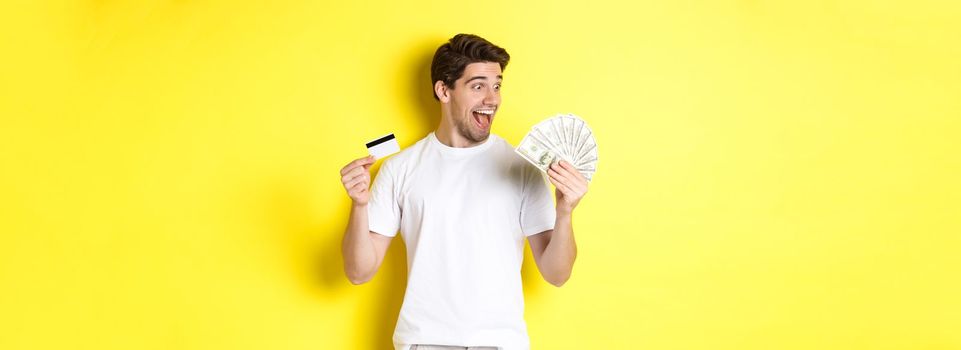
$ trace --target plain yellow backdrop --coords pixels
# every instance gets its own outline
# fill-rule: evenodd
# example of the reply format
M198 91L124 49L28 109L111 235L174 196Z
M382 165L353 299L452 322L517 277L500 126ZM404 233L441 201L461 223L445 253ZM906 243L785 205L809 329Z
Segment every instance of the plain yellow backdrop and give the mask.
M12 1L0 7L0 349L388 349L406 279L402 240L395 240L381 271L371 283L353 287L343 275L339 247L350 201L339 184L339 168L366 153L364 142L392 131L404 147L417 141L436 125L440 107L431 98L428 65L434 49L456 32L476 33L508 49L513 58L506 70L502 106L492 130L515 145L532 124L557 113L576 113L590 122L600 146L599 171L574 216L579 255L571 281L557 289L541 279L528 253L523 272L529 330L534 349L961 349L961 5L954 1L778 1L522 2L94 1Z

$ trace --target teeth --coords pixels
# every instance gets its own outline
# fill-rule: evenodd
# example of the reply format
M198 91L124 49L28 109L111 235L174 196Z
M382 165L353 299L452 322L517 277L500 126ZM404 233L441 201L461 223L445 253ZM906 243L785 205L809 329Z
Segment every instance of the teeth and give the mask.
M492 110L477 110L479 111L474 111L481 114L492 115L493 115L494 111Z

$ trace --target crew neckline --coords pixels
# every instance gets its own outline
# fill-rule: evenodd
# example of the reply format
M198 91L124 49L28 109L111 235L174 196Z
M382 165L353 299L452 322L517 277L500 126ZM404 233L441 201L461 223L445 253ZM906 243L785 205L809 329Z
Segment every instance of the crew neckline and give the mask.
M430 143L434 144L439 151L444 154L458 156L464 156L477 154L490 148L493 143L493 139L498 136L490 134L486 140L480 144L470 147L460 148L447 146L438 140L434 132L431 132L428 136Z

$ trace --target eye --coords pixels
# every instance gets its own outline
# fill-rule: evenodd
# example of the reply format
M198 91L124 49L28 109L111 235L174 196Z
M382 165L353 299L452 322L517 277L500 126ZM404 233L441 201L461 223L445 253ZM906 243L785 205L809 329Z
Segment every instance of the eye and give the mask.
M472 86L472 89L476 90L480 90L480 89L482 86L482 84L476 84Z
M497 83L499 84L495 84L494 87L494 89L498 91L501 89L501 84Z

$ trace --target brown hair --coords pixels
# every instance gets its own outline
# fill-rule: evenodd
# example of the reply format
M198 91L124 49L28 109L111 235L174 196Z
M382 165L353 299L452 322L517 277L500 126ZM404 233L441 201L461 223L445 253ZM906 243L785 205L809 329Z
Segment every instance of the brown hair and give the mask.
M437 81L441 81L450 89L454 89L454 82L462 76L467 65L471 63L484 62L490 62L499 63L501 70L505 69L510 57L506 50L493 44L485 39L473 34L457 34L438 48L434 55L431 67L432 90ZM435 91L433 95L435 100L439 100Z

